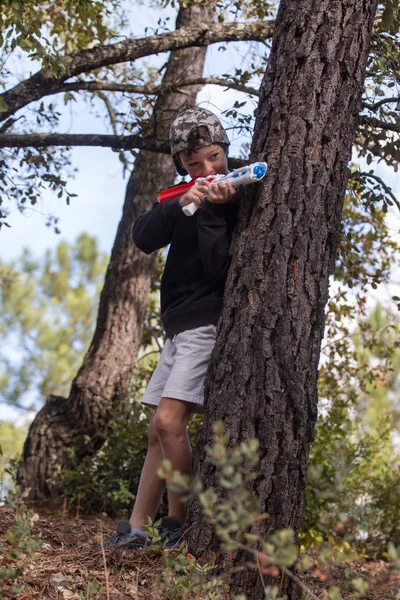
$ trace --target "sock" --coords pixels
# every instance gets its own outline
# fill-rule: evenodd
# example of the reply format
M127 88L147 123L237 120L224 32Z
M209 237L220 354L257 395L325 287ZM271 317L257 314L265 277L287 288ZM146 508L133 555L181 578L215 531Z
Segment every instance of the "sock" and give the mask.
M140 536L144 536L148 537L148 534L144 532L143 531L131 526L131 532L132 534L136 534Z

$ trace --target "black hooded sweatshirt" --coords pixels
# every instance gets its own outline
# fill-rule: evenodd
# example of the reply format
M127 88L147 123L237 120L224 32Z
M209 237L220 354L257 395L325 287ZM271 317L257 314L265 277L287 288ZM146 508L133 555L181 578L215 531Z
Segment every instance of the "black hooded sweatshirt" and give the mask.
M225 281L229 265L229 248L236 219L239 199L237 194L234 199L225 204L215 204L206 200L203 207L190 217L184 215L178 199L153 204L152 210L136 218L133 225L132 235L135 245L147 255L170 244L169 250L161 282L161 316L167 339L186 330L217 323L221 312Z

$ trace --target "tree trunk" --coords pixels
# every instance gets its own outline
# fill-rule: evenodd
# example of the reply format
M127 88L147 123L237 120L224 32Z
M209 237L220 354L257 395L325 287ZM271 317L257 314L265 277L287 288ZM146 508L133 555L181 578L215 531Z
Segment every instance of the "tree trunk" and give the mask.
M232 249L231 265L226 286L223 313L219 324L217 342L208 373L205 424L199 436L194 457L194 471L199 472L205 486L214 486L220 499L224 494L217 481L215 469L206 459L204 447L212 443L212 422L222 420L229 431L231 447L256 436L260 443L259 474L252 484L252 489L259 499L261 513L269 514L253 528L264 537L275 530L291 527L297 533L301 524L309 447L317 416L317 381L320 350L324 327L324 310L328 296L328 278L333 271L356 118L359 112L369 45L378 0L281 0L268 67L262 85L251 154L253 160L267 160L269 168L265 182L249 191L241 206L238 226ZM200 525L199 505L195 500L189 508L190 550L198 556L219 549L216 538L209 525ZM256 568L233 574L231 593L245 593L249 599L263 599L263 585ZM239 552L230 557L218 554L218 564L222 572L252 558ZM299 591L286 580L282 589L293 599L299 597Z
M171 156L141 152L137 158L127 186L122 218L119 225L101 296L95 333L82 365L72 384L69 398L50 395L30 427L18 472L18 483L24 489L30 488L30 500L42 501L58 493L57 485L48 481L58 468L65 469L71 464L71 451L80 459L90 451L85 440L87 435L99 444L111 418L113 407L127 392L140 344L151 279L156 255L146 256L133 245L131 238L132 223L136 216L150 209L158 191L173 184L176 173ZM169 58L163 80L165 91L158 96L153 114L154 134L161 139L167 137L170 123L181 106L194 104L199 85L184 89L182 93L170 91L168 86L179 81L184 72L185 79L202 76L206 49L196 47L174 52ZM215 1L180 9L177 17L176 28L193 23L212 21L215 10Z

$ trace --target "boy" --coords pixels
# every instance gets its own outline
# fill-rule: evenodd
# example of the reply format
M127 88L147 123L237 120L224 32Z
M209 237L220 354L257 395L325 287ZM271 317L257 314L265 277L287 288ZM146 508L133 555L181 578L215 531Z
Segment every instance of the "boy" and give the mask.
M135 245L147 254L171 244L161 282L161 317L166 334L166 342L157 366L142 399L142 403L155 409L149 428L148 452L143 467L134 508L129 521L120 521L114 534L104 547L131 549L140 548L152 542L142 529L147 517L154 519L166 485L157 475L158 466L165 457L171 461L173 469L185 474L190 472L191 449L186 428L192 412L203 412L204 392L204 379L215 342L216 326L221 312L224 286L229 264L229 247L237 212L236 192L230 183L211 183L205 180L195 185L179 198L154 205L153 210L135 219L132 234ZM189 174L192 179L228 172L228 154L229 140L218 118L206 109L194 107L180 113L171 125L170 134L171 153L179 174ZM163 519L160 530L161 541L168 547L175 545L181 536L181 529L185 516L185 510L179 494L168 489L168 516ZM200 209L191 217L185 216L181 207L192 202Z

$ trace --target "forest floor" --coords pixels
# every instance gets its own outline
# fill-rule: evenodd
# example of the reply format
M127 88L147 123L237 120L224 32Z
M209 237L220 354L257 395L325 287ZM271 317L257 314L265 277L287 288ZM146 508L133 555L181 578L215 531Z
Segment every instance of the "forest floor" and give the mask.
M41 537L42 544L36 551L30 561L23 565L23 574L17 581L20 591L13 597L19 600L54 599L88 600L92 598L98 600L155 600L163 597L158 590L159 577L163 567L163 553L116 551L103 552L100 545L101 538L107 539L113 532L116 523L93 518L88 519L46 515L40 517L33 529L33 535ZM322 571L319 567L302 576L302 580L319 600L328 600L327 590L331 586L340 586L342 600L361 598L368 600L395 600L400 591L400 575L390 575L388 564L382 561L359 561L348 564L329 564ZM0 548L7 549L6 531L14 525L14 510L3 506L0 510ZM353 595L348 582L357 577L361 577L370 584L368 591L362 596ZM0 572L8 560L0 553ZM7 591L2 593L0 583L0 598L8 598ZM187 560L195 560L191 555L187 555ZM94 580L98 584L89 587ZM164 552L176 553L175 549ZM229 600L229 592L225 597Z

